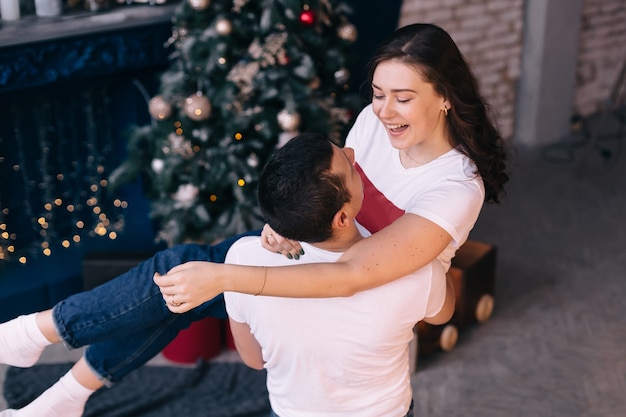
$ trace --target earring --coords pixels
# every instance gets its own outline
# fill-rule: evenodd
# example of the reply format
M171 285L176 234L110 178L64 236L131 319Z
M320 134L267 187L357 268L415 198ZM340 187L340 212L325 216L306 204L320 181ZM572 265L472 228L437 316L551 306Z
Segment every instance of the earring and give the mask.
M448 114L448 108L446 107L444 107L443 112L444 110L444 114L447 118Z

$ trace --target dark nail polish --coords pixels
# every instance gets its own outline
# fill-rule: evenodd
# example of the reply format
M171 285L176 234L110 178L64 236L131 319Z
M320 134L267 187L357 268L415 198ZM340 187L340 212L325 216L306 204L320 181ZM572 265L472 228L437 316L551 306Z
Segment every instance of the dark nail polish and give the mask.
M304 255L305 253L303 249L300 249L299 253L300 251L300 255Z
M292 259L293 258L291 254L289 253L286 255L288 259Z

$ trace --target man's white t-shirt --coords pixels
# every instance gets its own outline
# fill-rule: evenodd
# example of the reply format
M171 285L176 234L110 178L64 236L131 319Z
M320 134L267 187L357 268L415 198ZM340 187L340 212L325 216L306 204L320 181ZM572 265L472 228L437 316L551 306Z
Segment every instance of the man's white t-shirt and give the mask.
M420 319L439 313L445 297L445 276L455 252L466 240L478 217L484 201L484 185L472 160L455 149L424 165L408 169L401 165L399 151L391 146L385 128L373 112L371 103L361 111L346 140L346 146L355 149L355 165L364 180L364 203L356 219L373 234L406 213L419 215L440 226L450 234L452 241L437 259L415 273L383 286L344 298L312 299L292 299L225 293L228 314L234 320L249 324L252 332L261 345L268 375L267 385L273 410L281 417L402 416L407 412L412 396L409 374L408 344L412 337L412 328ZM321 250L303 243L306 255L298 261L291 261L262 249L259 237L240 240L229 251L225 262L248 265L285 265L295 262L333 262L342 255Z
M441 268L441 264L435 261L417 272L380 287L348 297L328 298L287 298L260 296L225 292L227 312L232 319L249 325L252 333L260 344L267 374L267 385L272 408L280 417L360 417L403 416L408 410L412 397L409 368L408 345L412 338L414 325L426 315L435 315L442 306L445 295L445 278L441 281L442 272L434 273L433 268ZM237 241L228 252L225 262L234 264L272 266L306 262L335 262L342 253L324 251L303 242L305 254L298 262L263 249L259 237L246 237Z

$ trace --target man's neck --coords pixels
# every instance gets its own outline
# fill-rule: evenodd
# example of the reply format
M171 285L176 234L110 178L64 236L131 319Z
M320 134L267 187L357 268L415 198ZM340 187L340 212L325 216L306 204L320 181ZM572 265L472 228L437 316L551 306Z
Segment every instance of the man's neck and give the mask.
M360 240L364 238L363 237L356 226L356 223L353 222L351 227L345 229L340 232L335 232L331 238L323 242L310 243L313 246L327 251L336 252L344 252L353 245Z

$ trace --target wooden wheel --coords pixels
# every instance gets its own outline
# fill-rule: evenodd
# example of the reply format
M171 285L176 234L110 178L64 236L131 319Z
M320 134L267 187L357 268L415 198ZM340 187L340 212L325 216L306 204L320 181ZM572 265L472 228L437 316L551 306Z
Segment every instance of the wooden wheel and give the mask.
M458 338L458 330L456 326L451 324L449 324L444 327L440 336L440 345L441 349L447 352L451 351L455 346L457 342Z
M488 294L483 294L479 300L476 306L475 315L478 322L482 323L488 320L491 316L493 311L494 305L494 300L492 295Z

